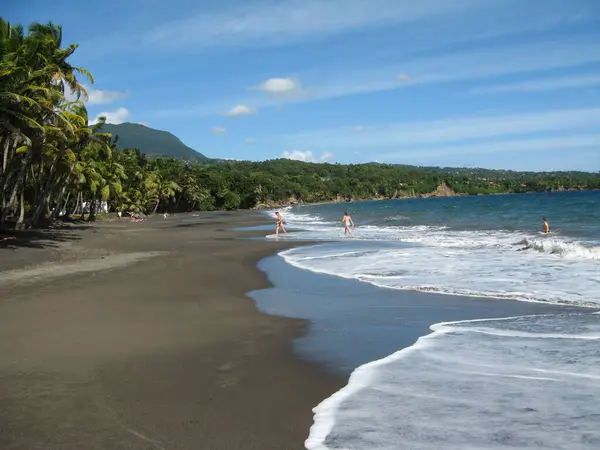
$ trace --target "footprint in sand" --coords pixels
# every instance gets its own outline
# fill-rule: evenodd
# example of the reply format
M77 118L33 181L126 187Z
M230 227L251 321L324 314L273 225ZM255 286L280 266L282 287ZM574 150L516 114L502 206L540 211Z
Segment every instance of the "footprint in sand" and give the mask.
M222 374L219 377L219 385L223 388L225 388L233 386L239 382L240 378L239 376L231 372L236 368L236 364L232 362L228 362L218 367L216 370Z

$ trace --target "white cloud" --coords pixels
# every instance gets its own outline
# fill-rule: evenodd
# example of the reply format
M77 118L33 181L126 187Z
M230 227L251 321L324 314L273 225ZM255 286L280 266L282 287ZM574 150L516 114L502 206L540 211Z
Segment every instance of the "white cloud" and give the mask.
M225 128L221 127L214 127L211 129L211 133L216 134L225 134L227 130Z
M597 148L600 143L600 134L585 134L573 136L548 138L526 139L511 140L473 144L452 146L442 146L429 149L406 149L402 151L378 156L382 159L389 162L394 162L400 160L405 160L415 161L447 156L474 154L506 153L515 152L546 151L562 151L573 149Z
M561 77L541 79L517 83L499 85L495 85L473 89L471 92L476 94L489 93L524 92L546 91L553 90L590 87L600 85L600 75L586 75L580 76Z
M600 41L586 38L557 41L536 42L532 44L486 49L474 51L449 53L425 58L408 59L400 65L348 72L330 73L324 76L322 70L318 76L332 81L327 84L316 85L311 90L311 96L303 100L318 100L397 89L407 89L415 86L473 80L480 80L497 77L545 70L569 68L600 62ZM401 79L392 74L401 74ZM311 79L306 73L303 78ZM579 80L570 83L583 82ZM592 82L591 78L586 81Z
M256 143L256 139L252 138L246 138L244 141L245 144L251 144Z
M300 83L297 79L291 78L271 78L262 83L256 86L249 89L262 91L268 93L278 95L282 95L299 94L305 92Z
M86 91L88 95L87 101L83 96L79 99L90 105L109 104L121 99L125 97L127 93L116 91L100 90L84 84L82 86ZM76 100L76 95L68 89L66 89L65 97L69 100L72 101Z
M396 80L401 82L413 80L411 79L413 78L409 75L405 73L399 73L401 74L397 74L395 78Z
M98 90L90 87L86 87L88 94L88 99L87 103L90 105L101 104L106 104L111 103L117 100L124 98L126 94L123 92L116 91Z
M366 148L413 148L456 142L489 139L501 139L520 135L549 134L566 133L571 134L588 130L596 130L600 128L600 108L584 108L558 110L534 113L505 115L480 115L420 122L404 122L368 127L358 134L345 127L305 133L280 136L281 144L288 146L317 146L329 150L341 149L346 150L360 150Z
M401 64L369 69L344 70L323 68L302 74L303 83L310 87L310 95L294 96L265 96L261 98L248 98L247 101L260 108L275 107L281 106L281 102L305 102L398 89L410 89L418 86L472 80L483 80L497 77L557 69L572 68L586 64L600 63L600 41L584 38L556 41L537 41L531 44L519 45L508 45L491 49L456 52L424 58L409 58ZM214 115L232 101L223 100L212 105L206 104L199 108L198 107L158 112L159 115L177 116L182 115ZM397 80L397 74L409 75L410 79ZM561 82L564 83L584 83L582 79ZM585 82L590 83L595 82L590 75Z
M323 40L327 46L338 38L357 54L373 54L380 61L388 59L404 60L412 54L429 53L436 48L486 41L503 36L513 36L520 40L524 38L523 34L570 27L578 31L592 28L598 15L598 6L589 0L533 0L526 2L515 0L455 0L451 1L429 0L372 0L368 2L361 0L259 0L252 2L217 2L208 6L200 3L178 8L176 0L168 17L129 17L124 13L119 31L104 33L82 42L82 47L94 50L94 58L114 58L116 53L155 53L192 52L196 54L213 48L285 46L292 44L313 44Z
M317 159L312 152L308 150L304 151L298 150L293 150L291 151L284 151L281 157L287 159L302 161L307 162L327 162L333 159L333 154L329 152L325 152Z
M246 105L236 105L228 111L225 115L227 117L237 117L241 116L250 115L257 113L257 110L253 108Z
M106 123L115 124L120 124L126 121L130 117L130 113L125 107L121 107L116 110L111 112L102 112L97 115L95 119L94 119L89 123L94 124L98 122L99 118L103 116L106 117Z
M314 156L312 152L308 151L293 150L291 151L284 151L282 155L282 158L302 161L312 161L314 160Z
M324 152L320 158L320 160L324 162L328 162L332 160L334 155L330 152Z
M421 0L417 2L405 0L332 0L328 1L316 0L288 0L277 2L249 2L243 6L236 5L234 9L212 13L186 14L185 18L164 23L157 27L146 32L144 39L146 44L161 47L172 47L176 41L178 47L196 47L234 45L281 45L301 41L319 39L323 37L402 23L412 23L456 12L477 10L483 6L479 0L457 0L450 2L441 2L437 0ZM488 0L487 4L494 3L499 3L499 0Z
M589 39L573 39L569 40L539 42L515 47L509 46L492 51L485 50L452 54L439 58L429 58L415 62L415 82L419 82L421 73L425 78L424 83L465 80L483 78L561 68L576 66L600 61L600 43Z

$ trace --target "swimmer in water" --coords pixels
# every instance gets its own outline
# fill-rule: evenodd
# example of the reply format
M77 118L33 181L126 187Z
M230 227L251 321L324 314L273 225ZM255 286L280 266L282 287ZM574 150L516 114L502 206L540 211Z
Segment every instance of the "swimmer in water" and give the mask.
M276 236L278 236L280 228L286 235L287 233L287 232L284 226L283 216L278 211L275 213L277 218L276 229Z
M354 224L350 215L346 212L344 212L344 215L342 219L342 223L344 224L344 229L345 235L346 235L350 234L352 237L352 233L350 227L354 228Z
M546 218L542 218L543 225L544 229L543 232L545 233L549 233L550 231L550 227L548 221L547 222Z

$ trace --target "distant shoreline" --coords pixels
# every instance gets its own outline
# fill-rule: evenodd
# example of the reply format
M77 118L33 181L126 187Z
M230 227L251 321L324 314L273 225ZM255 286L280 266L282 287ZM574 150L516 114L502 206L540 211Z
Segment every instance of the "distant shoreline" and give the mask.
M600 189L565 189L564 190L544 191L514 192L479 194L471 194L453 193L444 195L428 194L422 194L411 196L402 196L389 198L377 196L378 197L352 198L339 197L334 199L316 202L308 202L289 199L288 201L284 202L261 203L251 208L241 208L233 210L219 209L210 211L202 210L194 210L183 212L167 212L172 216L179 216L189 214L214 213L238 211L263 211L271 209L298 206L312 206L332 204L339 204L372 201L380 201L445 198L454 197L474 197L485 196L546 194L584 192L600 192ZM129 215L125 215L119 220L116 212L111 212L107 213L98 213L93 221L70 218L53 224L49 227L40 227L19 231L14 231L11 227L0 228L0 238L4 233L12 236L16 233L20 235L26 235L37 230L53 229L58 227L79 225L84 226L90 226L95 223L102 223L106 221L129 220ZM144 216L148 218L153 217L162 217L163 213L157 213Z
M388 198L380 197L331 199L327 201L312 202L296 201L279 203L259 204L250 210L261 210L302 205L307 206L357 202L374 201L408 200L413 199L428 199L454 197L471 197L488 196L511 195L522 195L545 194L563 193L572 192L600 192L600 189L563 189L565 190L541 191L515 192L490 193L470 194L456 193L449 195L430 195L426 194L410 196L405 196Z

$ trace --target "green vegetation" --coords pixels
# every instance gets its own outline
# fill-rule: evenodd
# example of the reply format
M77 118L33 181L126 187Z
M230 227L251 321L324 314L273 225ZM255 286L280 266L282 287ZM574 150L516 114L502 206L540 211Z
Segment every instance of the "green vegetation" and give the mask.
M78 46L72 45L62 48L62 29L54 24L32 24L27 32L0 19L0 227L12 224L18 228L42 226L62 216L84 215L93 220L97 212L102 210L142 213L248 208L292 202L320 202L430 195L436 192L444 194L482 194L600 188L600 175L588 173L526 173L477 169L449 169L373 164L351 165L314 164L280 159L262 162L204 160L172 135L130 123L116 127L100 123L89 126L85 105L80 99L87 95L77 77L81 76L93 82L92 75L82 68L73 67L68 60ZM185 159L147 157L146 153L179 155ZM135 136L135 129L144 131L145 141ZM140 149L117 149L130 145L139 145ZM67 93L75 94L77 100L69 101ZM115 131L122 138L118 142L110 131Z
M116 149L138 148L144 150L145 154L155 156L205 160L205 156L189 147L184 144L175 136L169 132L153 129L141 124L131 123L124 123L120 124L107 124L103 127L103 131L109 133L113 136L118 137L116 144Z

